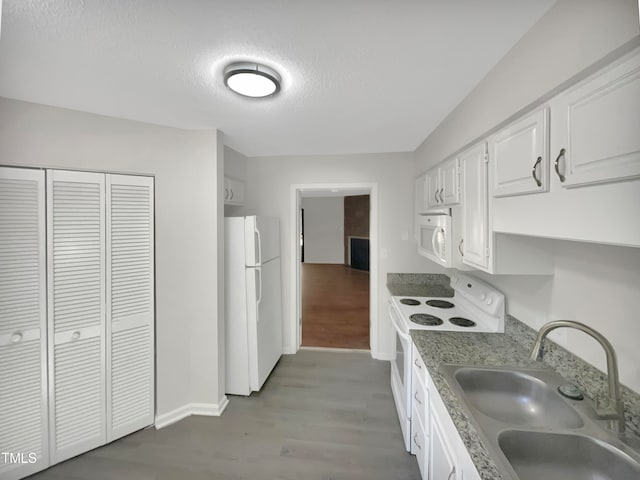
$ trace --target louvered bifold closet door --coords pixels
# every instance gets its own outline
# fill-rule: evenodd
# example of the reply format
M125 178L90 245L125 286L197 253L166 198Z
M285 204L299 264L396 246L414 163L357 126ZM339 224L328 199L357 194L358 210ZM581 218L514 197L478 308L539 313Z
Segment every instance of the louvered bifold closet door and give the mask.
M47 409L46 332L45 181L44 171L0 167L0 453L0 478L4 480L21 478L47 467L49 463L47 427L48 415Z
M51 462L56 463L106 443L105 308L105 174L49 170L47 174L47 208L48 272L50 424Z
M150 425L154 423L154 199L153 178L146 177L107 174L107 385L108 397L107 422L108 442Z

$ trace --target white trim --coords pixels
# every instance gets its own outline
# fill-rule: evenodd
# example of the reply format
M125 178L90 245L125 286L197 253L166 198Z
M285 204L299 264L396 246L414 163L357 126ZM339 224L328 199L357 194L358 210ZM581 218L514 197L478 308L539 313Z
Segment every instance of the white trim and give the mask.
M370 340L371 356L376 359L382 359L379 349L380 342L379 335L378 312L378 222L378 183L327 183L323 184L292 184L290 194L290 223L291 227L290 272L290 322L283 327L289 329L290 344L284 346L284 354L295 354L301 346L301 332L299 328L300 312L299 286L300 282L300 268L298 243L300 234L298 220L301 192L318 191L327 190L352 191L356 189L366 194L368 190L370 197L370 225L369 230L370 256Z
M200 403L192 403L184 405L164 414L156 416L155 423L155 429L158 430L166 427L183 419L192 415L211 416L220 416L226 408L229 403L228 397L224 396L220 403L216 404Z

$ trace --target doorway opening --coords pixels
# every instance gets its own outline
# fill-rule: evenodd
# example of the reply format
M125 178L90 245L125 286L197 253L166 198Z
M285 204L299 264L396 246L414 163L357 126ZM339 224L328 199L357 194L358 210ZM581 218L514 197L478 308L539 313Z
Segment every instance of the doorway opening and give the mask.
M377 295L375 278L376 258L369 252L375 252L376 238L376 184L337 185L294 185L292 199L295 215L295 294L291 311L295 313L297 346L311 347L371 350L372 356L376 357L377 334Z

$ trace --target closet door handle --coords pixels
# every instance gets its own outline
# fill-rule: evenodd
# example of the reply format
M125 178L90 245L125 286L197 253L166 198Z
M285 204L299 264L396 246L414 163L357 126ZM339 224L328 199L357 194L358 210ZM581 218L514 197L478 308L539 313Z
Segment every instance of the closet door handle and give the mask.
M11 337L11 343L15 343L14 344L18 343L22 340L23 336L21 332L15 332Z
M562 148L559 153L554 163L554 167L557 174L561 182L565 182L566 178L564 174L560 173L560 160L561 158L565 159L566 149Z
M532 175L538 187L542 187L542 183L538 178L536 172L536 170L537 166L541 164L542 158L541 156L538 156L536 161L532 169Z
M81 335L80 331L75 331L71 336L71 340L75 340L74 341L79 339Z

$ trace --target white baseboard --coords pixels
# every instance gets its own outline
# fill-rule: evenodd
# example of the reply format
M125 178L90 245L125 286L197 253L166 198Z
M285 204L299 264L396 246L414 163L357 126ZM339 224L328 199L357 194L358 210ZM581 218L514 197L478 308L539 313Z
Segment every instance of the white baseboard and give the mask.
M362 353L371 354L370 350L366 349L360 349L340 348L324 347L320 347L302 346L299 350L316 351L322 352L343 353Z
M225 395L222 400L217 404L209 403L189 403L171 411L157 416L155 420L155 426L156 430L164 428L185 418L192 415L215 416L221 416L229 402L228 398Z

